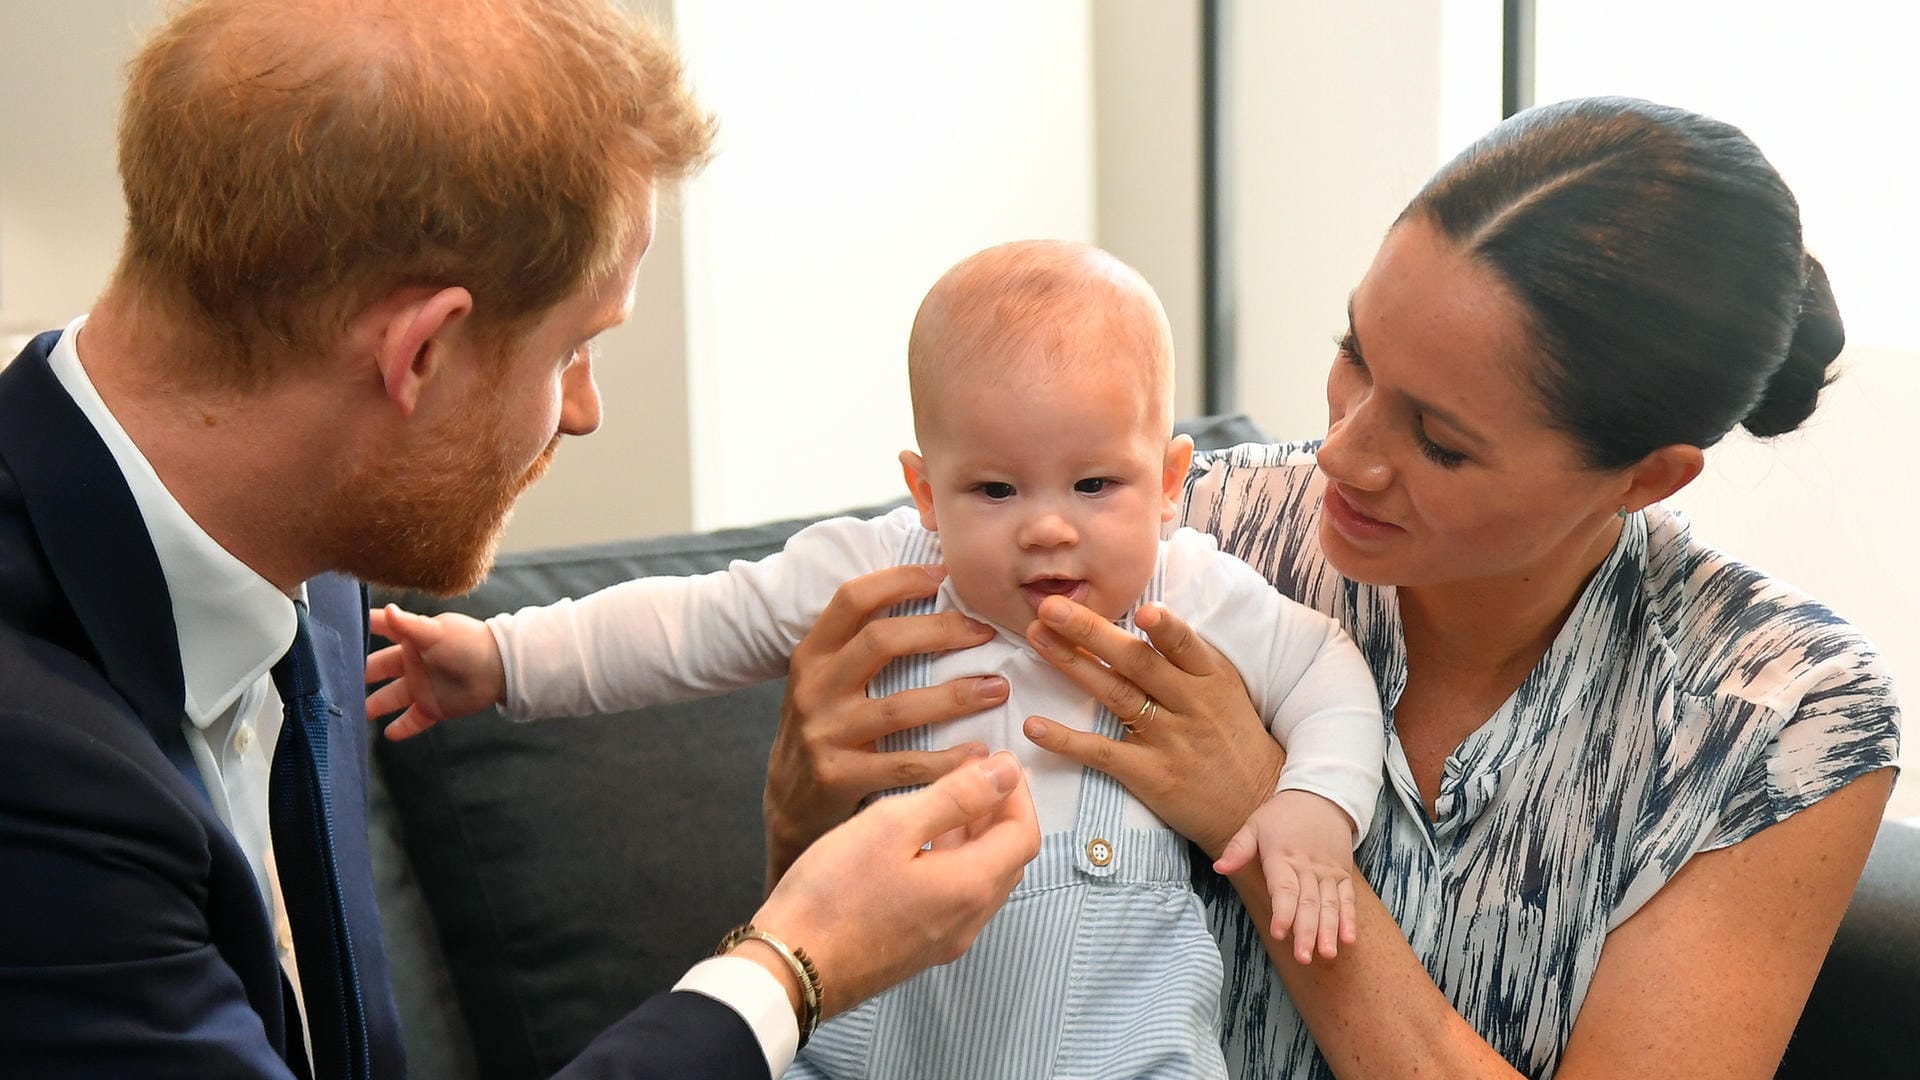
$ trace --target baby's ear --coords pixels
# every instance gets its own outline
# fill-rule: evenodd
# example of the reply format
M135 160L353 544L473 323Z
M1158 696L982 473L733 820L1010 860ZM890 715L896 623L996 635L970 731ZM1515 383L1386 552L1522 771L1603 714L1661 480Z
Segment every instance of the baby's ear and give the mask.
M1177 515L1182 493L1191 465L1194 448L1191 435L1179 434L1170 439L1166 449L1163 470L1163 522L1173 521Z
M930 531L938 532L935 514L932 488L928 470L924 458L910 450L904 450L899 457L907 486L919 511L923 527Z

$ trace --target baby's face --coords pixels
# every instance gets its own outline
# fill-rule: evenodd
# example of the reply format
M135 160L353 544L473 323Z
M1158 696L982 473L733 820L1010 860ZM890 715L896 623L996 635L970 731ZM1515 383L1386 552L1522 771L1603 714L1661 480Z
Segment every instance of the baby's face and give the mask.
M1064 595L1113 620L1128 614L1138 602L1153 573L1162 524L1172 518L1190 454L1186 440L1170 444L1163 419L1137 381L1091 365L1086 373L1069 369L1047 382L947 388L921 434L924 458L903 455L924 523L939 533L949 578L963 602L977 613L1016 633L1025 631L1045 596Z

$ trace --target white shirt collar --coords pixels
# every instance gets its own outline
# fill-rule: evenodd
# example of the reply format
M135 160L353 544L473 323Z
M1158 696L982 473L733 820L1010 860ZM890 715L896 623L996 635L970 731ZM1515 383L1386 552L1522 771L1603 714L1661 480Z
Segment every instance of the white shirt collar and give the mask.
M296 620L293 600L218 544L182 508L100 397L78 356L76 341L87 316L81 315L68 325L48 357L52 372L85 415L115 459L136 502L157 555L171 601L185 684L185 711L187 720L202 730L266 674L292 643ZM297 598L305 602L305 585Z

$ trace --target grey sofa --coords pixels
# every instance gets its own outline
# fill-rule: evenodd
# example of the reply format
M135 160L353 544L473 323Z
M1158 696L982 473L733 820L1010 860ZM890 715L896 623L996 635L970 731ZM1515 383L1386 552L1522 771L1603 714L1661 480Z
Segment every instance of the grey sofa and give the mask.
M762 882L761 788L782 688L776 683L709 700L611 717L515 725L488 714L445 725L406 743L379 745L373 823L381 902L414 1076L427 1080L546 1077L639 1000L668 986L729 927L757 908ZM1780 1075L1795 1077L1913 1077L1920 1068L1920 829L1889 825L1882 837ZM700 573L775 551L804 520L753 528L506 556L474 593L449 601L413 595L375 594L421 611L457 610L480 616L583 593L638 575ZM1265 438L1248 420L1234 416L1186 425L1202 447Z

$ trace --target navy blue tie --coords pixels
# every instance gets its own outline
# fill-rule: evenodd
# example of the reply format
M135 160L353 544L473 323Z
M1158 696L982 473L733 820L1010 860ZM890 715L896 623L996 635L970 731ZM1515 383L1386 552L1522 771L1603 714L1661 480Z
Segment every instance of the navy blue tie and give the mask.
M296 604L296 636L286 655L272 668L272 678L284 703L284 721L271 766L269 812L276 867L293 936L316 1079L367 1080L370 1074L367 1026L334 852L329 796L329 725L341 712L324 697L305 606Z

